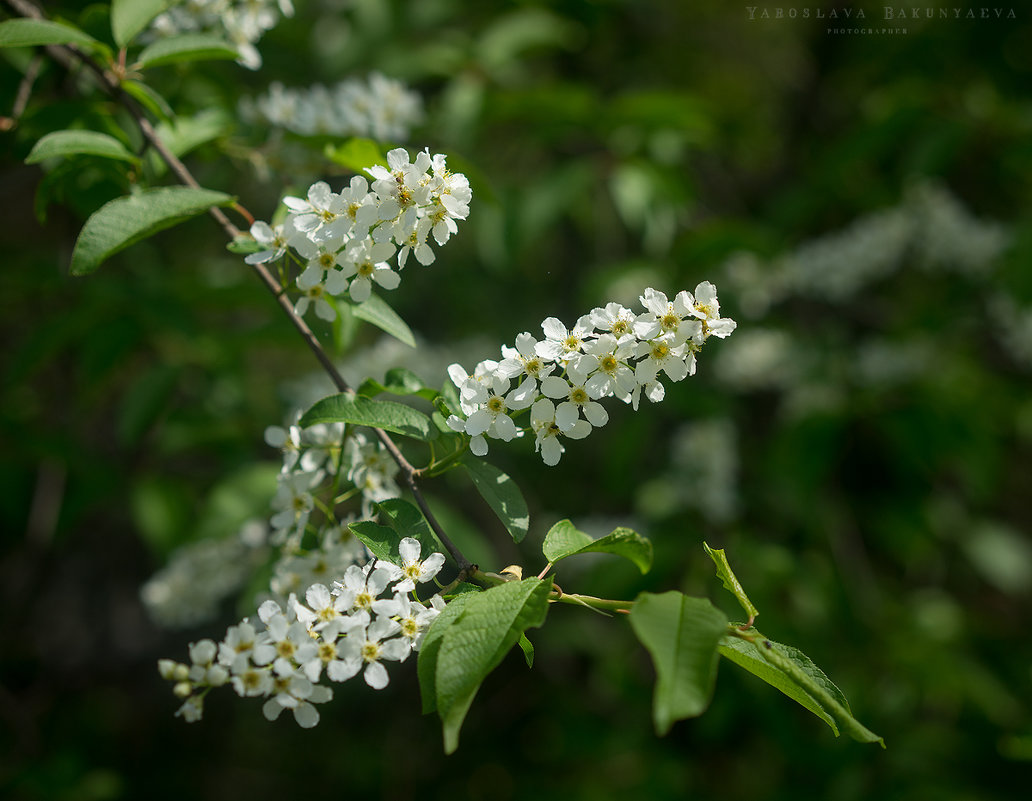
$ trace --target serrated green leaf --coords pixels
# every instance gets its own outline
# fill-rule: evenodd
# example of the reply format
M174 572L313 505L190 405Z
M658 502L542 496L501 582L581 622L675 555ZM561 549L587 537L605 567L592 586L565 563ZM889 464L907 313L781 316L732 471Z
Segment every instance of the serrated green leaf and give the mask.
M472 457L462 462L477 490L501 521L515 543L521 542L529 530L529 510L521 491L514 481L508 475L479 457Z
M731 635L726 635L721 641L719 648L720 654L777 689L807 709L830 726L836 737L840 731L833 718L825 712L816 700L782 671L769 663L760 656L755 646ZM795 659L802 655L808 665L803 670L816 670L825 681L827 677L807 658L797 651L770 640L772 647L780 650L786 658ZM828 682L844 703L845 700L836 686Z
M678 592L672 591L658 595L643 593L638 596L630 613L630 622L635 634L651 655L657 674L653 708L654 725L658 734L665 735L675 721L700 715L709 704L716 678L719 657L718 646L727 629L728 619L706 599L688 597Z
M112 0L111 7L111 27L114 40L120 48L126 47L156 16L164 11L171 4L171 0Z
M402 318L378 295L372 294L365 302L359 303L346 299L351 306L355 316L374 325L403 343L412 347L416 346L414 335Z
M778 689L828 723L837 736L840 728L857 741L869 743L877 742L884 748L884 740L861 724L853 715L841 690L804 654L793 647L780 644L765 638L754 630L756 643L746 643L732 635L725 636L719 645L721 654Z
M475 586L472 591L466 591L449 600L444 610L433 622L424 637L419 653L417 665L417 672L420 688L423 715L437 710L436 681L437 659L442 642L449 629L459 621L469 600L483 591Z
M388 163L379 145L371 139L354 137L339 145L326 145L324 155L333 162L348 169L357 174L365 176L365 169L372 166L377 165L387 167Z
M300 425L306 427L319 423L342 422L373 427L423 440L432 438L432 425L428 416L417 410L396 402L375 400L348 393L341 393L323 399L315 403L301 418Z
M20 47L50 45L73 44L83 46L89 49L104 48L101 43L81 30L70 25L49 20L23 19L13 19L0 22L0 47Z
M724 587L734 595L751 621L755 619L759 612L749 599L737 578L731 569L723 549L712 549L704 541L703 546L707 553L715 563L717 575L721 580Z
M83 130L63 130L49 133L38 140L26 158L24 163L33 164L47 159L75 155L93 155L138 164L141 160L130 152L126 146L116 138L100 132Z
M185 187L163 187L146 190L134 195L115 199L106 204L88 218L76 241L70 269L73 275L84 275L92 272L109 257L127 247L162 230L173 226L214 206L228 205L233 202L232 196L210 190Z
M445 751L450 754L457 748L460 728L470 705L484 678L495 668L528 628L540 626L546 617L551 582L532 578L499 585L483 592L463 595L453 601L431 626L420 652L419 663L420 684L424 697L424 712L436 708L442 721ZM435 696L432 704L425 699L430 691ZM452 605L460 602L461 607L453 612Z
M636 565L642 574L647 573L651 567L653 558L653 549L650 541L630 529L621 527L607 535L596 540L575 528L570 520L562 520L555 524L546 535L542 548L545 558L551 563L578 554L592 552L609 553L624 557Z
M226 60L239 58L239 53L231 43L213 34L191 33L172 37L160 39L144 48L139 54L135 66L137 70L175 63L204 60Z

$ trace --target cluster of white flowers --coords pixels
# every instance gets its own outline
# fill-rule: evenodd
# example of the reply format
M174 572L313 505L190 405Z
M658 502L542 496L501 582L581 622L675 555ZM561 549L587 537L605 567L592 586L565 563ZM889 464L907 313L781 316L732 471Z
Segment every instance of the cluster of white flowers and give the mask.
M420 152L412 163L406 150L398 147L387 154L388 166L373 166L366 170L374 179L371 185L363 176L354 176L347 188L337 194L324 182L313 183L305 198L287 197L283 201L290 211L283 223L274 228L264 222L255 222L250 233L264 249L246 257L247 263L267 263L291 254L303 268L294 283L301 294L295 305L295 313L303 315L312 307L318 317L333 321L337 313L327 298L347 293L355 304L369 299L374 283L387 290L399 286L401 272L410 256L426 267L436 259L429 237L442 246L457 230L457 221L466 219L472 194L466 176L448 171L445 155ZM397 272L386 262L396 256Z
M608 413L598 401L613 396L637 409L642 392L653 403L666 396L660 373L676 382L696 372L696 355L711 334L724 339L737 327L734 320L721 317L715 287L707 281L697 285L694 295L684 289L670 301L665 294L648 287L639 298L646 311L638 315L614 301L581 317L571 330L553 316L542 322L543 341L526 332L516 336L515 347L502 346L502 361L483 360L469 373L456 363L447 372L459 391L461 416L454 414L447 419L451 429L471 436L470 450L478 456L488 453L487 437L507 441L530 432L546 465L557 465L564 450L559 438L581 439L608 421ZM514 418L529 408L529 428L520 428Z
M412 127L423 119L423 108L421 96L399 81L374 72L366 80L350 79L329 87L318 84L305 88L289 88L278 82L271 83L267 93L254 99L244 98L239 106L244 121L261 122L305 136L320 135L340 137L360 136L373 138L379 141L397 141L406 139Z
M303 604L292 594L285 605L269 600L257 608L262 630L247 618L228 629L221 643L208 639L190 645L190 665L167 659L159 660L159 673L173 684L173 693L184 700L177 714L189 722L202 718L204 698L211 688L230 684L240 697L264 697L263 714L272 721L288 708L299 725L309 729L320 721L315 705L332 699L332 689L319 683L323 676L334 682L343 682L361 673L368 686L380 690L390 682L385 661L403 661L420 648L425 632L445 605L438 594L425 604L414 598L415 585L432 580L443 566L444 556L436 552L421 560L421 545L413 538L404 538L399 545L399 565L380 560L362 567L351 565L332 589L320 583L308 587Z
M160 36L173 36L181 34L201 32L222 34L236 47L240 55L239 63L251 69L258 69L262 63L261 55L255 46L264 33L277 25L282 17L293 16L292 0L181 0L177 4L155 18L151 26L151 31Z

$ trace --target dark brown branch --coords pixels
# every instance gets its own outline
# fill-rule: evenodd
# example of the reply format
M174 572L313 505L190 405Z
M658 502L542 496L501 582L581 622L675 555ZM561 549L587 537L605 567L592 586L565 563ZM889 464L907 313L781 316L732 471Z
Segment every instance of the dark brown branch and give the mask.
M106 70L88 54L71 44L59 47L47 46L48 53L59 52L61 56L55 56L59 62L67 65L69 52L92 72L105 90L130 113L146 140L182 184L194 188L201 187L187 167L167 147L136 100L125 92L116 77ZM295 312L292 304L275 278L263 264L249 265L259 279L273 295L339 391L354 394L354 390L349 386L305 321ZM468 571L473 565L444 532L421 492L417 482L419 471L404 456L387 432L379 428L373 428L374 433L402 472L416 502L438 539L452 557L461 571ZM218 207L213 207L208 211L231 240L242 234ZM41 12L26 0L5 0L20 15L36 19L43 19Z

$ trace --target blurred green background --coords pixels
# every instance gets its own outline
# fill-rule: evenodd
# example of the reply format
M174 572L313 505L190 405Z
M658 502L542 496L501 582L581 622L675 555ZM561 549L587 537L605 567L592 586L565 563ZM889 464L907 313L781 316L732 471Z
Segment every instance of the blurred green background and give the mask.
M340 189L347 177L302 144L232 120L239 98L260 95L274 79L294 88L382 71L422 93L428 114L404 146L444 153L475 187L471 216L429 269L412 266L390 301L427 345L424 352L381 346L375 329L362 329L341 359L354 370L407 365L438 386L450 360L470 366L554 314L567 322L612 299L631 305L646 285L671 293L712 279L737 333L702 353L698 374L637 413L610 405L612 420L548 471L525 443L492 444L492 460L518 480L532 508L531 535L516 549L483 503L449 475L425 488L460 541L483 535L482 562L539 569L542 534L562 516L596 534L628 524L654 540L657 566L645 578L619 559L572 566L559 575L565 590L621 598L674 588L711 598L734 617L739 610L717 582L701 541L725 548L770 637L802 648L846 692L857 718L886 739L888 751L835 737L818 719L724 661L710 710L659 740L651 730L652 665L624 622L561 606L538 633L533 671L512 654L479 691L455 757L443 758L437 718L421 716L414 670L396 669L385 692L344 684L314 730L264 721L258 704L215 692L200 724L184 725L155 664L245 615L254 586L193 627L165 630L145 614L139 588L181 545L234 536L243 518L264 516L277 458L261 434L287 414L291 385L316 370L309 353L209 220L201 217L124 252L86 280L66 275L71 249L85 216L127 188L120 171L97 159L75 159L62 175L22 163L36 138L75 119L120 120L60 67L43 61L24 115L0 140L2 394L0 469L0 796L17 799L388 797L521 798L1006 799L1032 779L1032 653L1026 627L1032 577L1032 206L1032 11L1015 3L1013 19L955 19L961 0L905 6L931 18L884 21L884 5L862 2L737 6L710 0L509 2L296 0L297 12L260 40L265 67L253 73L228 62L156 69L148 78L182 116L225 107L231 114L187 158L205 186L235 193L258 218L270 218L280 197L323 177ZM10 114L31 53L0 50L0 114ZM102 32L102 7L50 2L47 9ZM896 33L834 33L856 26Z

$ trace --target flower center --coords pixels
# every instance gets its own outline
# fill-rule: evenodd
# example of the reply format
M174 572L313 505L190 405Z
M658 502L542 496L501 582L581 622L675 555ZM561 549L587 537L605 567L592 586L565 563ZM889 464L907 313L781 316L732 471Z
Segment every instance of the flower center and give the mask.
M495 415L505 411L506 407L504 401L501 397L495 395L490 397L486 404L489 411Z
M653 343L650 353L651 358L660 361L668 357L670 353L670 347L664 343Z
M357 265L356 273L360 276L369 278L375 271L374 264L369 260Z
M611 374L615 372L619 366L619 362L614 355L610 354L604 356L600 362L600 368L605 372Z
M366 642L362 647L362 657L365 662L374 662L378 660L380 656L380 644L373 642Z
M578 405L582 405L589 401L589 396L583 387L575 387L571 392L569 397L570 401Z

